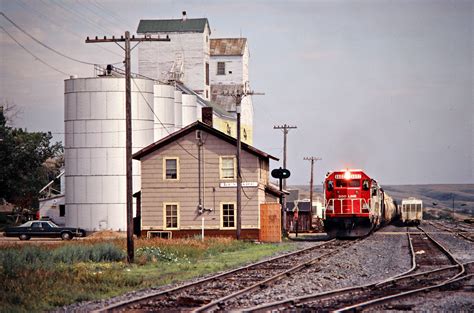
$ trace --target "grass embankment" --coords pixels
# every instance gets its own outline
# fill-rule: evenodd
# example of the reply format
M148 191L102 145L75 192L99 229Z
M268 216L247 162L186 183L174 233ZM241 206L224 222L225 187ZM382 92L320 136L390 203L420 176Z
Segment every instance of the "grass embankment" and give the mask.
M78 241L46 247L25 245L0 248L0 312L20 312L43 311L81 301L105 298L121 294L128 291L176 282L202 275L232 268L249 262L253 262L279 251L292 249L291 244L258 244L222 238L208 238L204 242L195 239L177 240L135 240L135 264L129 266L125 262L125 240L109 240Z

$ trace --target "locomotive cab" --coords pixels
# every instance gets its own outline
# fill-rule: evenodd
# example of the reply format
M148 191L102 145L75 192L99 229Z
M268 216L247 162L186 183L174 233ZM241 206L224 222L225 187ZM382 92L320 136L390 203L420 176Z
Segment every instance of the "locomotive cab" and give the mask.
M327 174L324 186L324 191L326 210L326 218L324 222L325 229L330 237L344 238L359 237L369 234L376 226L380 224L380 218L383 207L383 192L375 180L372 179L361 170L343 170Z

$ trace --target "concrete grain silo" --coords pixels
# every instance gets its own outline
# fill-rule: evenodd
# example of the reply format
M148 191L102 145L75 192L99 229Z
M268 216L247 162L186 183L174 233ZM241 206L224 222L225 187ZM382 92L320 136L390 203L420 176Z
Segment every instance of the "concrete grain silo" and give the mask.
M194 95L183 94L182 97L182 126L184 127L196 121L197 119L197 97Z
M80 227L90 230L110 229L126 231L126 183L125 150L125 78L105 76L89 78L73 78L65 80L65 166L66 188L66 226ZM132 93L132 149L134 153L153 142L154 115L146 102L153 106L153 80L135 79L131 85ZM133 192L140 191L140 170L138 161L133 161Z
M154 111L156 115L154 118L154 141L157 141L162 138L167 136L175 131L175 90L174 86L158 84L154 86Z
M174 121L175 127L175 132L183 127L182 112L182 95L181 91L177 90L175 90L174 95L174 111L175 123Z

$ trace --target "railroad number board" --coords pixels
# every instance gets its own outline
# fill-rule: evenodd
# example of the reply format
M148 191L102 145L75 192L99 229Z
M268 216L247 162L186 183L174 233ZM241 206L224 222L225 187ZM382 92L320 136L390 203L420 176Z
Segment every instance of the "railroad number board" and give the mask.
M361 179L361 174L350 174L350 178L348 179ZM336 174L335 177L335 179L344 179L346 178L344 174Z

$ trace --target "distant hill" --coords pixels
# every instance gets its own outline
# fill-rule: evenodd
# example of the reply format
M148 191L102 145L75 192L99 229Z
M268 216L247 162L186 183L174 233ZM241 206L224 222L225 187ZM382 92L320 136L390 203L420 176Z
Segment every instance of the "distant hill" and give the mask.
M427 207L427 212L437 217L448 217L452 214L453 200L454 198L454 209L455 213L461 215L458 217L463 218L464 215L474 217L474 184L428 184L426 185L384 185L383 188L397 203L401 203L402 199L410 197L418 198L423 200L425 209ZM300 190L300 198L309 198L309 186L305 185L295 185L293 186L288 186L288 189L296 189ZM322 197L322 186L319 185L314 188L315 197L318 196Z

